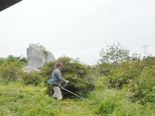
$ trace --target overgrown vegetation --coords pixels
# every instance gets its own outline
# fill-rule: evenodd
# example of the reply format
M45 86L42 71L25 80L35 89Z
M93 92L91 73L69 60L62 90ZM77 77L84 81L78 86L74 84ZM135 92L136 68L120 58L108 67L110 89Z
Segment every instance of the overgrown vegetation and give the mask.
M56 61L50 62L45 65L42 69L42 73L46 78L45 82L47 82L47 81L51 75L51 74L55 67L56 63L57 62L62 62L63 66L63 68L61 72L62 72L63 76L63 78L64 78L70 81L70 82L66 87L66 89L68 89L75 93L78 93L84 96L87 96L90 90L91 91L94 87L94 78L92 78L90 73L88 71L88 66L84 65L79 62L75 62L75 61L68 57L62 56L64 57L61 57ZM52 87L48 85L47 86L47 92L50 96L51 94ZM71 96L71 95L64 91L64 93L63 91L64 96L68 97Z
M0 104L1 102L0 109L0 116L11 116L9 115L18 116L50 116L103 116L154 116L155 112L155 108L151 103L147 103L147 104L143 106L137 103L132 103L127 97L128 92L125 90L107 89L102 85L101 84L100 86L100 81L97 81L95 86L97 87L94 91L91 91L88 98L82 101L79 99L63 99L62 101L58 101L47 95L43 92L47 89L46 88L43 84L36 86L29 85L25 86L20 82L11 82L8 84L2 84L1 82L0 95ZM101 79L102 81L102 77L100 77L99 80ZM96 86L99 86L99 84L100 88Z
M101 59L102 62L99 65L99 67L106 67L106 70L103 69L105 68L100 68L100 72L103 72L104 75L106 75L105 80L107 87L110 88L124 89L130 92L132 94L128 95L131 97L129 97L132 101L142 103L140 104L145 104L149 102L154 103L155 103L155 93L154 95L155 89L155 57L150 56L140 57L140 55L133 55L132 57L128 56L128 51L123 50L122 46L120 50L118 50L118 46L114 46L112 47L106 51L103 51L102 49L102 57L103 59L107 58L107 60L103 60ZM111 56L115 56L117 53L117 58L113 60L111 60ZM118 61L119 60L116 59L120 59L118 64L117 60ZM121 52L120 51L123 51L123 53ZM117 45L120 46L120 44ZM120 58L118 58L118 57L120 56Z
M22 73L21 78L23 79L24 83L24 84L28 85L29 84L35 85L35 86L42 82L43 79L42 78L40 74L41 73L35 72L37 71L33 71L29 73Z
M6 58L0 58L0 71L1 69L0 74L0 80L4 80L7 81L5 80L14 81L20 79L21 68L26 65L27 61L26 58L19 56L21 57L17 57L10 55Z
M129 56L129 51L125 49L119 44L113 44L100 52L101 58L99 62L96 65L90 66L80 63L80 59L74 59L64 56L57 59L57 61L48 63L40 69L40 72L23 73L21 70L27 64L26 58L22 57L21 56L17 57L10 55L6 58L0 58L0 104L0 116L8 116L12 115L19 116L61 116L124 116L154 116L155 112L155 57L149 56L141 57L140 55L134 54L133 56ZM86 98L82 101L74 96L64 91L63 92L64 99L60 102L51 97L52 93L53 94L51 86L46 84L47 80L51 77L52 72L55 67L56 62L62 62L64 66L62 73L64 78L70 81L66 88L67 89L80 95ZM72 97L73 99L69 99Z

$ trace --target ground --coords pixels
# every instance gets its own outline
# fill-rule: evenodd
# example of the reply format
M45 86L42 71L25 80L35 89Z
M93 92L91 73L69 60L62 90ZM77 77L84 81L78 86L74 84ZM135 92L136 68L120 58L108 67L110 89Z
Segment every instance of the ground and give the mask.
M141 105L137 103L133 103L129 100L127 96L128 94L126 91L120 90L111 89L107 89L100 84L102 83L98 83L95 88L90 94L89 97L88 97L83 100L78 99L80 98L70 99L63 99L62 101L58 101L55 99L45 94L46 89L43 83L38 86L28 85L24 85L23 83L19 82L11 82L9 83L1 83L0 86L0 116L154 116L155 112L155 105L153 108L152 104L148 104L145 106L141 106Z

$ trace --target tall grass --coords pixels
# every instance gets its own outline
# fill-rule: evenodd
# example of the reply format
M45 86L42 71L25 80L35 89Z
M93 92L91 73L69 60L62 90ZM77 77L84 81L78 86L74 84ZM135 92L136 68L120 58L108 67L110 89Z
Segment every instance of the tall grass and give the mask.
M0 116L154 116L155 112L155 107L150 103L143 106L137 103L132 103L128 98L128 94L125 90L106 89L99 80L96 84L96 87L94 91L90 92L89 97L84 100L76 99L63 99L62 101L58 101L47 95L45 93L46 88L43 85L37 86L28 85L26 86L20 82L13 82L5 84L1 84L0 87Z

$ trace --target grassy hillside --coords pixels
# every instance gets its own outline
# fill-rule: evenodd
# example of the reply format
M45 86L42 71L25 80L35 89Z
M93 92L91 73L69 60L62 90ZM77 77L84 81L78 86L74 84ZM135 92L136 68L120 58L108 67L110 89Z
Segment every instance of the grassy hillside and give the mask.
M141 105L137 103L132 103L128 98L128 94L126 91L122 90L110 89L106 89L103 85L100 80L97 81L95 85L95 89L90 93L89 97L84 99L85 100L75 99L63 99L62 101L58 101L51 97L45 94L45 90L46 90L45 86L41 83L40 85L35 87L36 86L29 85L25 86L23 83L19 82L1 83L0 86L0 116L154 116L155 112L155 104L153 107L153 104L149 103L144 106Z
M61 101L57 101L57 100L49 96L51 91L49 86L45 85L46 80L51 74L51 72L55 66L55 62L51 62L43 67L39 73L35 72L27 73L22 73L21 68L26 65L26 60L25 58L9 56L7 59L1 58L0 59L0 116L155 116L155 76L155 57L150 57L142 59L136 58L133 57L131 60L119 63L120 64L113 64L106 62L104 62L95 66L89 66L81 64L76 61L72 62L70 58L66 57L62 57L57 60L63 63L64 67L62 71L64 78L69 80L70 82L66 88L79 94L88 97L83 100L78 99L80 98L74 98L68 93L63 91L64 96L68 98Z

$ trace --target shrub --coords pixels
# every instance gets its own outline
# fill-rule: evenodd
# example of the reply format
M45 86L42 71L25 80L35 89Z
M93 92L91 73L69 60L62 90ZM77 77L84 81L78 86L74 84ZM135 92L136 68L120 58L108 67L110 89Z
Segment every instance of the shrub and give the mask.
M9 55L6 59L7 62L20 62L22 64L26 64L27 63L27 59L25 57L19 56L18 57L11 55Z
M119 88L121 89L124 84L126 84L131 83L134 79L140 75L141 71L140 66L139 68L139 64L140 63L136 62L132 61L134 62L125 62L121 63L119 68L112 68L109 75L107 77L107 84L109 88L113 87L115 88Z
M109 74L106 78L106 82L108 87L111 88L117 88L121 89L123 88L128 90L131 92L130 99L133 101L138 101L142 104L144 104L148 102L154 102L155 100L155 94L154 96L155 88L155 62L154 58L151 57L150 59L149 57L141 60L137 60L128 62L124 62L120 63L119 68L113 68L111 69Z
M134 101L140 101L141 104L146 104L144 103L150 102L155 103L155 93L154 95L155 91L155 65L151 67L145 67L142 72L140 76L135 80L134 81L134 82L129 85L129 90L133 93L130 96L130 98Z
M108 63L104 62L102 63L101 63L97 65L96 64L96 69L99 74L102 75L108 76L109 75L112 68L115 68L115 65Z
M64 78L70 81L70 83L66 86L66 90L67 89L75 93L78 93L82 95L88 95L89 91L93 89L94 88L93 77L92 79L90 75L88 75L88 67L78 62L73 61L71 58L67 57L63 56L65 57L61 57L56 61L61 62L62 62L63 66L64 66L61 71L63 75L63 79ZM43 74L46 78L46 82L50 76L51 78L51 74L53 70L55 67L56 62L49 62L51 63L47 63L42 69L42 76ZM47 85L47 94L51 95L51 88L52 90L51 86ZM70 94L69 93L64 91L63 93L65 97L70 96L72 95Z
M26 85L29 84L38 85L41 81L41 76L38 72L34 71L29 73L24 73L20 76L22 77L24 82Z
M1 73L0 71L0 75L2 78L3 79L15 80L19 78L18 73L19 75L19 70L21 67L20 63L18 62L13 62L7 63L9 62L4 62L0 67Z

